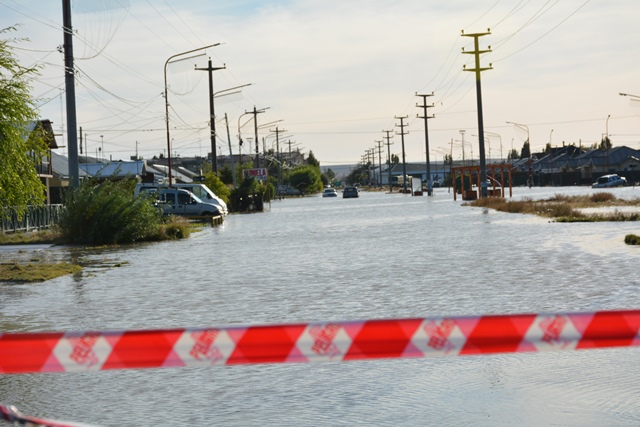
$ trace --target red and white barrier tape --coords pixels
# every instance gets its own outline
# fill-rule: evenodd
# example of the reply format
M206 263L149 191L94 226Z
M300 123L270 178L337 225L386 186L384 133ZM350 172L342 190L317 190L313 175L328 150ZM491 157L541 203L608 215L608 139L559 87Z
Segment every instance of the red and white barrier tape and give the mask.
M44 427L91 427L90 425L84 424L44 419L23 415L13 406L6 406L0 405L0 420L5 420L12 423L18 423L19 425L23 425L37 427L41 426Z
M446 317L252 326L237 326L214 328L54 333L14 333L0 334L0 374L12 374L42 372L76 372L121 369L186 367L241 364L346 361L363 359L428 357L559 350L570 350L612 347L640 346L640 310L563 314L526 314L467 317Z

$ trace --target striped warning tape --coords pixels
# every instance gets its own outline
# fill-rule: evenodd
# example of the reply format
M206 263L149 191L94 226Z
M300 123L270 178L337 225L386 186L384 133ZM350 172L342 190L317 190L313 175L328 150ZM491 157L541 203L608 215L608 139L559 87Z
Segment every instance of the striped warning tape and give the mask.
M72 372L120 369L186 367L240 364L345 361L364 359L434 357L441 356L584 349L610 347L640 346L640 310L576 313L495 315L472 317L443 317L251 326L236 326L213 328L51 333L9 333L0 335L0 374L43 372Z
M73 423L71 422L57 421L27 416L20 413L15 406L6 406L0 405L0 420L4 420L15 424L36 427L92 427L87 424Z

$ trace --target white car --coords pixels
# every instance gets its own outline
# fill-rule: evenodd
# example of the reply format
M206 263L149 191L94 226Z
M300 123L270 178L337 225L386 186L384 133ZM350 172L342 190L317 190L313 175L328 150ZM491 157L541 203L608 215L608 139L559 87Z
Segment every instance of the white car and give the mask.
M610 175L605 175L598 178L595 183L592 184L592 188L605 188L612 187L625 186L627 183L626 179L615 174L608 174Z
M322 197L338 197L338 195L335 189L333 188L325 188L322 194Z

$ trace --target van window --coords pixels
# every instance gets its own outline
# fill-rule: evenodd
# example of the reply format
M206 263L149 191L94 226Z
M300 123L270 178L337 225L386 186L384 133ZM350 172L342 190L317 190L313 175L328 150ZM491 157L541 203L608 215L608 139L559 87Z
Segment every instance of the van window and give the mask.
M208 196L202 187L198 186L193 186L195 187L190 187L189 190L190 191L198 197L202 199L204 199L209 198L206 196Z
M180 192L178 195L178 200L179 204L189 204L192 202L192 198L191 197L188 193L184 193Z
M162 193L160 197L160 201L164 203L171 204L175 204L175 195L172 193Z

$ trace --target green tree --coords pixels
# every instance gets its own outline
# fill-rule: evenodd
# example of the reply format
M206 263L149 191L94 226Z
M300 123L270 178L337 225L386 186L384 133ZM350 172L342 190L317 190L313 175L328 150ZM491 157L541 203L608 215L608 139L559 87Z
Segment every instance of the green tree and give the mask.
M513 149L509 151L507 155L507 160L515 160L519 158L519 155L516 149Z
M391 161L392 165L398 165L400 162L399 156L395 154L392 154L391 157Z
M310 166L300 166L291 171L289 179L290 186L299 190L304 194L308 194L322 190L323 186L320 173L318 168Z
M598 148L603 151L607 151L611 149L612 148L612 144L610 139L608 136L604 136L602 139Z
M529 141L527 140L526 140L523 145L520 156L521 159L529 158L531 154Z
M42 205L45 199L44 192L45 188L37 175L36 164L47 151L42 129L37 126L34 132L30 132L30 125L38 120L38 112L31 94L31 81L37 76L37 68L25 68L19 64L14 56L12 43L23 41L18 39L0 39L0 217L6 216L11 208L15 209L21 218L29 205ZM0 30L0 35L5 35L11 31L15 31L15 26Z
M205 180L204 184L210 189L227 204L229 204L229 199L231 192L225 183L213 172L208 172L204 174Z
M307 160L307 165L312 166L319 168L320 167L320 163L319 162L315 157L312 151L309 151L309 154Z

